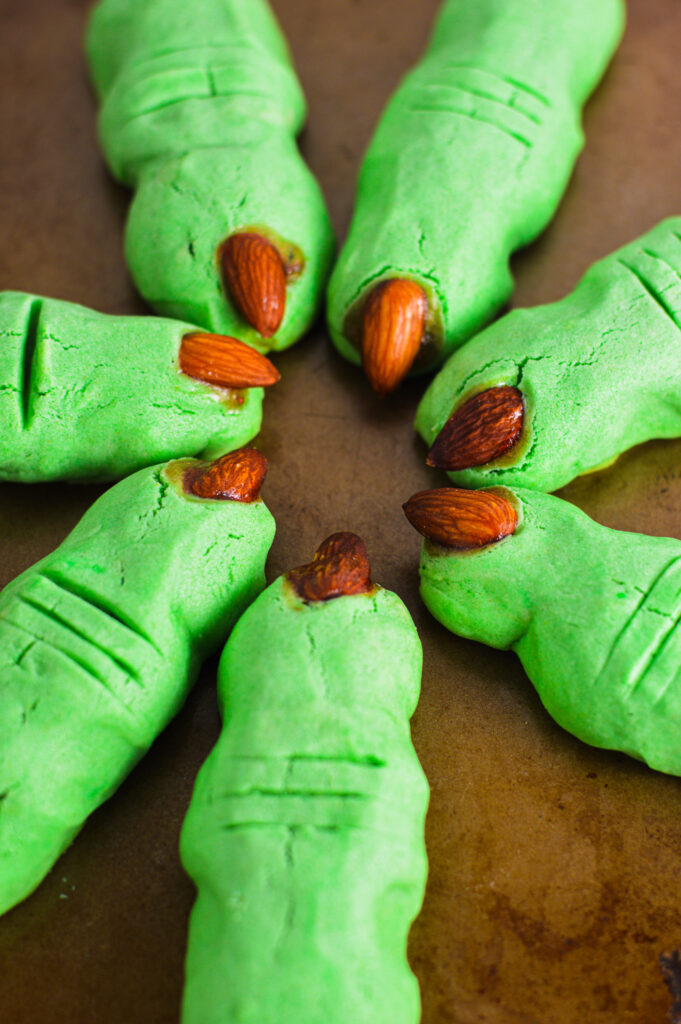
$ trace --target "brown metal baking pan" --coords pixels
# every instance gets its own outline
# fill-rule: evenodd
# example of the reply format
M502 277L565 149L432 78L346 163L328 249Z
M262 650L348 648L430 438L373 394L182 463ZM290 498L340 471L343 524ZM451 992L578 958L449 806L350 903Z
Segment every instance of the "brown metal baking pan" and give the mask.
M412 930L409 955L422 987L424 1024L664 1024L673 1001L660 976L658 956L681 945L681 780L655 773L624 756L589 748L559 729L545 713L515 656L455 638L428 616L417 595L419 539L403 517L400 504L414 491L443 483L444 477L424 467L425 447L414 437L411 421L424 382L410 382L394 397L378 401L356 369L337 357L321 324L305 341L275 359L283 379L266 398L264 428L258 442L272 466L263 493L278 522L267 578L308 560L318 543L333 530L355 530L367 540L375 580L401 594L418 622L425 654L422 696L412 734L433 792L427 823L430 874L424 908ZM8 1024L178 1024L186 928L193 892L178 863L178 837L194 778L218 733L214 662L207 665L185 708L112 800L97 812L36 893L0 920L0 1022ZM144 313L122 262L122 234L129 195L111 181L96 145L94 105L81 53L87 0L0 0L0 140L0 286L74 300L110 313ZM681 6L677 0L629 0L629 28L614 63L586 111L587 143L557 217L540 241L514 260L517 306L554 300L570 290L590 263L678 210L681 193ZM388 0L273 0L289 39L311 108L302 149L322 184L340 238L347 230L359 162L385 100L426 43L437 0L405 0L398 9ZM681 538L681 440L646 444L624 456L608 470L579 480L561 493L604 525ZM99 492L97 487L0 485L0 580L3 584L59 543Z

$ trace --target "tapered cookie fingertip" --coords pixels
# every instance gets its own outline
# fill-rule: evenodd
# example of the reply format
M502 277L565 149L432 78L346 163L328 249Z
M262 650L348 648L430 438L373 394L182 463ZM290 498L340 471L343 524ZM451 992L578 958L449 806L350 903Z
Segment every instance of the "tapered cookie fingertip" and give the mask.
M331 535L321 544L311 562L290 571L287 575L287 579L298 595L306 602L325 601L342 596L367 593L375 589L370 577L370 566L365 544L359 536L350 532L339 532Z
M238 232L229 236L222 244L219 251L219 258L224 282L234 304L247 322L264 338L270 338L276 333L284 317L286 302L286 266L278 250L272 242L263 235L256 232Z
M395 390L410 371L424 338L428 303L425 293L419 285L408 279L395 278L382 281L372 289L365 303L362 318L361 351L364 371L375 391L383 396Z
M236 389L270 386L280 380L279 372L269 359L245 343L233 337L206 332L197 331L185 334L182 339L179 352L179 364L181 372L193 378L215 386Z
M429 466L450 471L467 469L488 464L513 450L520 440L524 422L524 404L521 392L514 386L501 385L486 389L467 400L447 420L430 449L426 461Z
M510 501L497 491L469 490L448 487L417 492L402 507L410 524L429 541L444 547L460 550L475 549L497 542L514 533L517 526L517 513Z
M267 458L254 447L247 446L222 456L207 465L189 468L185 474L185 488L195 496L206 499L238 501L244 503L251 503L259 499L260 491L268 469Z

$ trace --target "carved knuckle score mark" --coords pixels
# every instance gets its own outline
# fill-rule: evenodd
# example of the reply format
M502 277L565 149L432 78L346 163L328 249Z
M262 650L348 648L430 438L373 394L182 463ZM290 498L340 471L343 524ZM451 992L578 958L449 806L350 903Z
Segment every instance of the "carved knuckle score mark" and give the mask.
M636 698L641 704L653 707L663 701L676 676L681 654L681 632L678 628L681 614L681 557L676 557L663 567L646 591L614 640L596 681L597 687L603 692L620 693L626 702Z
M434 74L428 75L421 73L409 91L409 109L418 114L439 114L468 120L485 130L494 129L528 150L532 148L552 107L547 97L530 85L483 68L456 62L450 62L445 65L438 65Z
M294 754L287 758L269 758L253 755L247 758L231 760L221 780L227 784L216 797L220 804L219 820L222 828L231 829L250 824L301 826L326 828L371 827L375 816L375 800L381 793L382 769L372 764L362 764L339 758L329 759L322 756L305 755L301 757Z
M132 742L145 746L153 739L153 728L147 718L149 707L144 668L150 657L159 665L162 657L149 639L130 622L125 622L93 594L86 597L79 592L77 584L46 569L27 576L21 589L1 608L0 621L5 634L8 626L32 638L32 648L53 652L55 679L61 674L62 682L71 681L75 670L79 679L87 678L92 687L89 700L97 700L98 690L122 713L121 725ZM27 662L26 671L32 671Z

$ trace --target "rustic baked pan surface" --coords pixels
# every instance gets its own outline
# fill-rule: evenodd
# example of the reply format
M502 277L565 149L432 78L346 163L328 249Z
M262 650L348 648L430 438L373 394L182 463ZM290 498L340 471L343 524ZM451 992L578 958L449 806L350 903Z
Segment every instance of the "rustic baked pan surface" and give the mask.
M412 931L409 955L422 985L424 1024L650 1024L664 1021L672 1001L658 971L658 956L681 945L681 783L618 755L590 749L560 730L543 711L516 658L451 636L427 615L416 592L419 542L399 507L416 490L444 484L445 475L425 468L425 447L412 435L413 416L423 384L411 381L391 399L378 400L360 374L334 353L321 325L308 339L275 359L283 379L266 397L260 446L271 462L263 494L279 525L267 579L308 560L323 537L336 530L355 530L367 541L374 579L399 593L415 616L424 644L423 694L413 725L414 741L433 790L426 831L431 871L424 908ZM207 666L185 709L113 799L98 811L34 896L0 920L0 1018L12 1024L177 1024L187 917L194 894L178 863L177 840L196 772L218 734L214 663ZM120 250L128 195L110 180L95 143L94 108L81 51L86 0L0 0L0 44L5 71L0 97L3 150L0 166L1 285L76 301L113 314L145 312L128 279ZM681 9L675 0L630 0L628 31L609 73L586 111L587 144L556 220L539 242L515 260L517 305L551 301L570 291L591 261L630 240L678 209L681 105L676 41L681 31ZM382 104L424 45L437 2L413 0L396 14L389 0L273 0L289 39L311 109L302 147L326 194L339 236L348 225L358 164ZM626 454L609 470L581 479L561 493L599 521L621 529L681 537L681 441L653 442ZM97 487L0 486L0 580L3 584L58 544L100 491Z

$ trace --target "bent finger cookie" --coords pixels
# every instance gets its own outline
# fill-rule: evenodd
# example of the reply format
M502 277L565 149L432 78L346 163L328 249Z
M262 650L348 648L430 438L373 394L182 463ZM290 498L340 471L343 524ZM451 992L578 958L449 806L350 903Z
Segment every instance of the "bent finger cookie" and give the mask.
M288 347L308 328L317 310L333 254L333 237L320 190L301 158L294 140L305 119L305 102L283 37L265 0L195 0L191 5L175 0L101 0L92 13L87 36L87 50L92 76L102 105L99 123L100 141L114 176L136 191L127 226L126 257L139 292L158 313L190 320L210 330L236 335L263 351Z
M580 109L603 73L622 32L624 12L622 0L477 0L446 0L426 54L397 90L383 115L362 166L353 221L329 285L329 326L334 344L347 359L362 364L373 386L380 392L392 391L411 368L417 373L433 368L494 316L513 291L508 259L514 250L534 239L554 215L583 142Z
M0 293L0 479L26 481L65 479L111 479L170 457L197 455L212 459L247 442L258 432L261 423L262 387L278 380L280 375L266 358L236 339L208 334L191 325L154 317L121 317L102 314L74 304L16 292Z
M606 465L627 449L651 438L675 437L681 435L681 217L664 221L642 237L591 266L573 293L552 305L512 311L455 353L428 388L417 411L416 428L431 447L428 464L448 470L453 482L466 486L498 484L522 485L552 492L581 474Z
M190 924L183 1012L183 1024L277 1024L416 1023L419 1019L419 987L406 962L406 934L422 900L426 871L424 824L428 790L409 735L409 720L418 699L422 656L419 639L409 614L397 596L371 583L364 544L352 533L329 536L310 563L276 580L238 622L219 665L219 693L224 719L222 734L198 777L181 838L182 861L199 888Z
M242 449L210 465L189 459L144 469L108 490L89 510L60 547L8 585L0 597L0 912L7 910L36 887L96 807L109 797L181 706L203 660L264 585L264 562L275 532L272 517L257 495L267 467L263 456L253 449Z
M421 595L432 614L452 632L503 649L514 649L548 712L561 726L590 745L623 751L661 771L681 775L681 682L678 669L681 663L681 541L615 531L596 524L576 507L556 497L525 489L463 490L449 487L416 494L405 505L406 516L425 537L421 561Z

